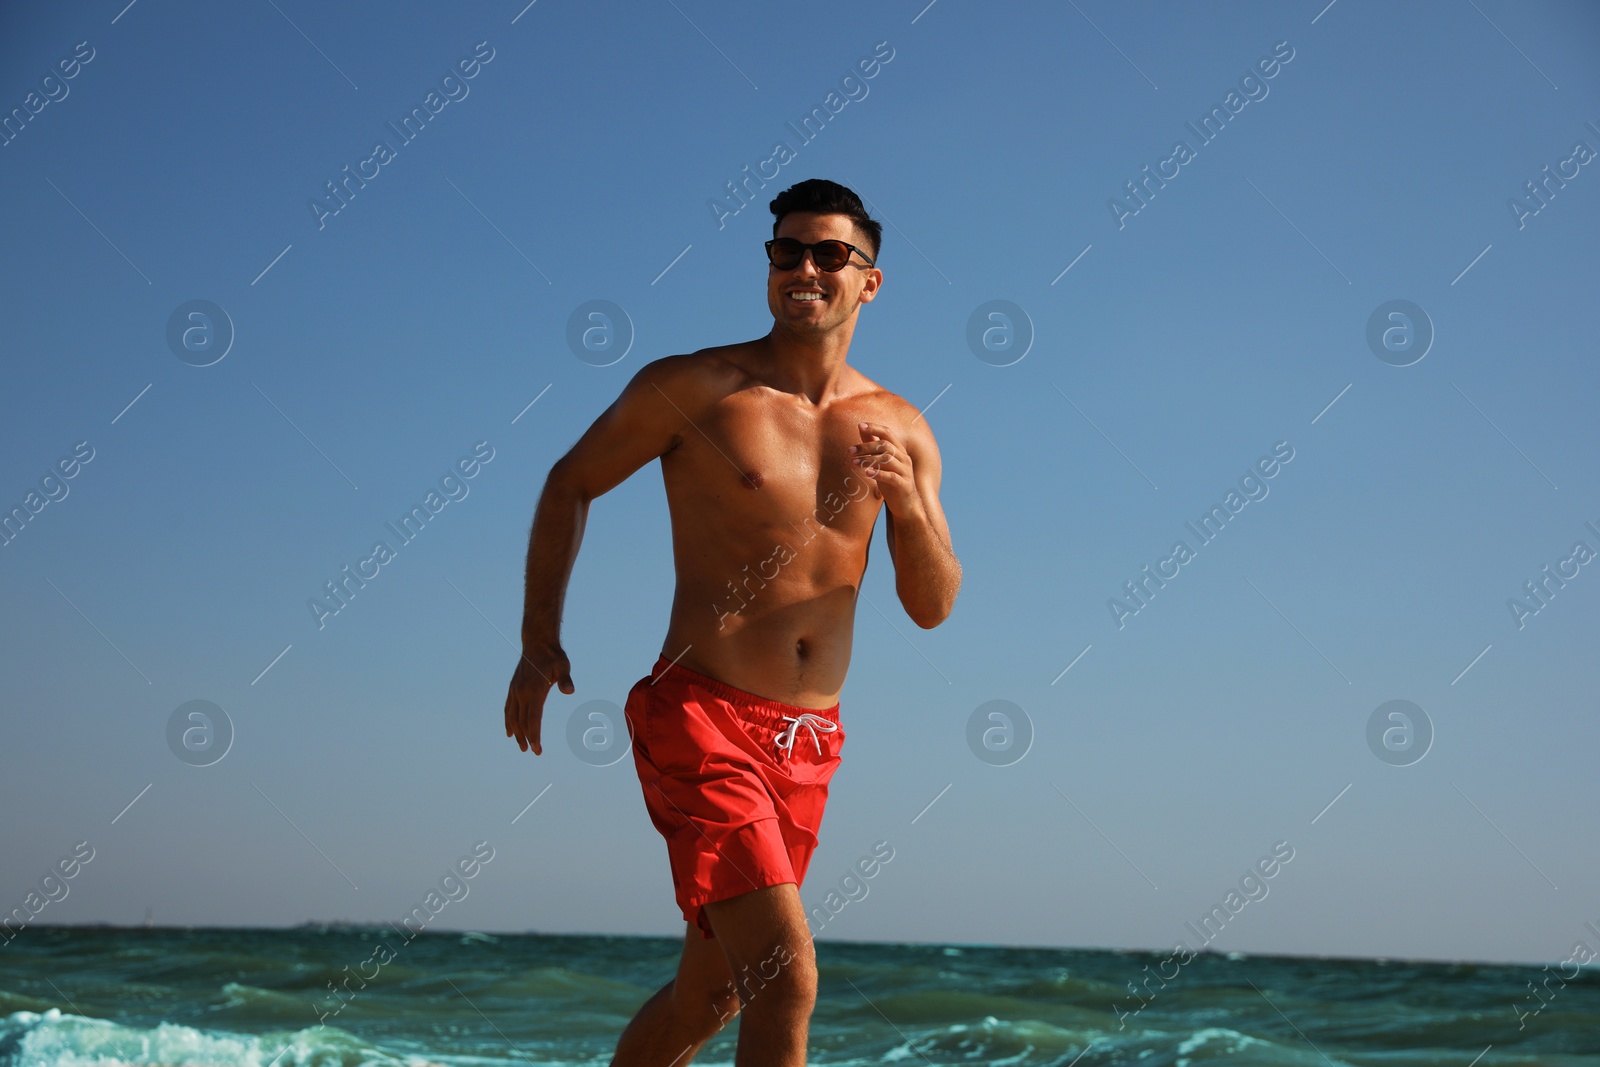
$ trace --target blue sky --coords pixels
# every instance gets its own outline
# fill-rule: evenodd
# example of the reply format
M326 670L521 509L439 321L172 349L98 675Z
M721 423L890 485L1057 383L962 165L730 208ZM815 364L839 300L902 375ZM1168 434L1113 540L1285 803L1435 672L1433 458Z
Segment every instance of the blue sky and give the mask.
M1600 916L1592 791L1600 579L1573 546L1600 552L1593 249L1600 152L1600 12L1582 3L1043 4L981 5L950 0L755 8L720 2L402 5L114 3L8 8L0 41L0 108L14 116L0 153L5 223L0 504L29 512L0 549L6 743L0 747L0 911L17 906L80 840L96 854L33 921L204 924L398 919L479 839L496 852L439 928L677 934L665 849L646 817L630 761L592 767L565 745L567 720L586 700L620 702L659 653L672 589L660 476L646 469L594 505L564 624L578 693L550 699L541 759L502 736L528 524L545 471L645 360L763 335L767 199L816 175L851 184L885 223L882 294L860 317L851 362L927 411L944 456L944 501L966 581L950 621L922 632L900 611L882 546L866 576L842 713L849 738L804 896L812 907L880 840L895 849L866 894L829 919L824 937L1168 949L1280 841L1295 855L1210 945L1221 951L1558 961ZM480 462L417 537L320 628L307 603L480 444ZM168 720L193 699L222 707L234 736L222 760L193 767L168 747ZM973 712L994 699L1020 706L1033 742L1021 760L980 759L966 740ZM592 299L620 306L633 336L625 356L581 359L567 342L569 316ZM1434 736L1423 758L1374 752L1367 722L1392 699L1420 707ZM1019 362L968 345L969 318L997 299L1021 308L1032 343ZM202 299L223 310L234 336L222 359L169 345L168 322ZM1208 544L1187 530L1276 447L1289 454ZM1109 604L1181 539L1194 555L1132 615ZM782 141L794 155L736 214L725 189ZM362 166L382 139L393 153L333 214L325 185ZM1433 336L1425 354L1368 345L1372 317ZM1182 141L1191 155L1138 202L1127 191ZM407 142L390 128L433 92L436 114ZM1570 575L1541 605L1523 591L1548 565ZM804 144L786 124L829 104L838 111ZM1219 107L1209 143L1189 129Z

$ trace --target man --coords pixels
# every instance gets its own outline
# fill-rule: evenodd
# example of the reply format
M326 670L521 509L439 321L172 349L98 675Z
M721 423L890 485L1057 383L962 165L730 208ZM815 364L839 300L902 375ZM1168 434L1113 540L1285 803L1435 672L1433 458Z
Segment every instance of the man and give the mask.
M886 531L899 599L917 625L931 629L949 616L961 579L939 499L940 459L933 435L914 405L873 383L846 362L860 307L875 298L883 279L875 264L882 232L852 190L814 178L775 197L766 295L774 326L764 338L661 359L646 365L549 473L535 515L527 564L523 648L505 704L506 734L539 754L543 706L551 686L575 692L559 633L564 596L590 503L651 460L660 459L672 525L677 586L662 655L629 694L626 713L647 810L666 840L677 899L688 926L678 975L644 1005L622 1035L614 1064L685 1064L733 1013L742 1011L737 1064L802 1064L818 978L800 891L843 738L837 704L850 658L856 601L877 516L887 508Z

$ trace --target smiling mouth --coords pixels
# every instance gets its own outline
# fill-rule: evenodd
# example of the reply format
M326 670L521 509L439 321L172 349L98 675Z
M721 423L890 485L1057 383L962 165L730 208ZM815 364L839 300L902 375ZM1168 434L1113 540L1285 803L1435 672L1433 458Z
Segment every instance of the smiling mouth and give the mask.
M790 301L802 303L819 303L824 302L825 296L820 293L808 291L791 291L787 294Z

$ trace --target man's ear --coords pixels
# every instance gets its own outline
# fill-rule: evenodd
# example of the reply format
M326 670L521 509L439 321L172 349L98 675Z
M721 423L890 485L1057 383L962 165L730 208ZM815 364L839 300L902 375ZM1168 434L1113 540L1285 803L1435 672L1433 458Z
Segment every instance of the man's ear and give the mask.
M882 282L882 271L876 268L871 268L865 271L866 276L864 286L860 298L860 303L867 303L873 300Z

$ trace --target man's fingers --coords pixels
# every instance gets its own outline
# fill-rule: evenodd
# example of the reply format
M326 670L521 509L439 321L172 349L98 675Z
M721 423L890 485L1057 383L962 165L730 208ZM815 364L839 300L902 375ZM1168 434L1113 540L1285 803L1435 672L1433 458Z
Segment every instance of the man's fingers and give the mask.
M901 449L891 441L881 440L876 442L854 446L850 454L856 465L867 466L875 463L879 465L893 461L898 462L907 457Z
M863 422L858 425L860 435L863 441L867 441L875 438L882 438L887 436L887 428L867 422Z
M521 743L520 732L520 693L514 678L506 699L504 714L506 736L517 740L520 747Z
M522 751L532 750L536 756L543 752L540 736L544 706L550 690L557 685L566 695L575 692L566 657L557 650L554 655L535 653L540 662L526 654L522 655L514 672L506 707L507 736L514 737Z
M573 689L568 673L568 669L563 659L549 664L551 670L547 673L542 671L539 681L533 684L534 693L529 702L525 731L528 744L535 755L542 755L541 732L543 712L551 687L559 687L565 693L571 693Z
M883 472L905 476L909 471L909 464L902 460L897 455L887 454L882 456L870 457L864 460L860 464L862 471L870 476Z
M545 681L541 680L532 684L525 710L523 731L527 746L537 756L543 751L539 740L543 709L550 687Z
M515 739L521 751L526 751L526 713L528 702L528 695L520 669L514 676L507 699L506 710L506 724L507 736Z
M536 684L528 695L524 711L520 730L524 751L533 751L536 756L540 752L538 742L540 717L544 694L548 687Z
M868 441L875 438L886 441L893 441L895 437L886 426L863 422L859 424L859 433L863 441Z

